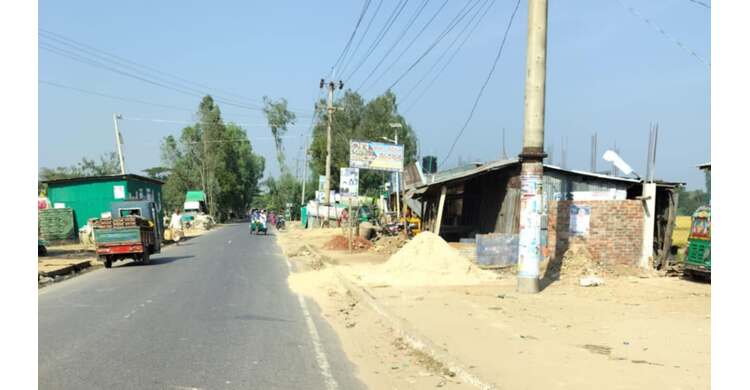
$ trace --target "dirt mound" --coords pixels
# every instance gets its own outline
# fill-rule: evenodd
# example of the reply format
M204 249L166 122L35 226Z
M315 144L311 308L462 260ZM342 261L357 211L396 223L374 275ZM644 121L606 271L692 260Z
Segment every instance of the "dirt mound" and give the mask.
M349 250L349 242L348 238L342 235L337 235L332 238L324 245L324 249L333 250ZM355 236L352 239L352 250L361 250L370 248L372 245L372 243L366 239L361 237Z
M395 253L403 247L408 241L401 235L396 236L383 236L374 241L372 248L369 249L375 252L384 254L391 255Z
M450 285L470 285L477 284L483 281L496 279L496 275L478 268L437 235L430 232L424 232L419 234L405 245L385 263L376 267L375 271L362 275L362 280L367 283L407 286Z
M563 254L561 259L551 264L552 271L562 277L566 276L573 277L610 274L609 268L604 264L594 259L591 253L588 249L584 240L575 238L570 241L568 249Z

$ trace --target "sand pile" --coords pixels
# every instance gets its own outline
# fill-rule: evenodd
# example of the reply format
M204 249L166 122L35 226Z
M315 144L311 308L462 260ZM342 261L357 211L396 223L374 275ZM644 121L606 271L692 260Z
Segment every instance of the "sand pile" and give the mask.
M349 246L349 242L348 238L342 235L336 235L331 239L324 245L324 249L333 250L348 250ZM367 249L371 247L372 243L366 239L358 236L352 236L352 250L358 250Z
M401 249L408 241L404 237L404 236L400 234L396 236L383 236L379 238L373 242L374 244L370 250L375 252L384 254L391 255L395 253Z
M374 268L373 272L368 272L360 276L364 283L400 286L453 285L471 285L498 278L493 273L481 270L469 261L437 235L430 232L424 232L419 234L396 253L390 257L387 262Z
M587 249L585 241L573 238L570 242L569 246L563 255L561 260L555 262L552 266L554 271L561 276L571 276L573 277L595 275L602 275L608 272L607 267L603 264L594 260L591 252Z

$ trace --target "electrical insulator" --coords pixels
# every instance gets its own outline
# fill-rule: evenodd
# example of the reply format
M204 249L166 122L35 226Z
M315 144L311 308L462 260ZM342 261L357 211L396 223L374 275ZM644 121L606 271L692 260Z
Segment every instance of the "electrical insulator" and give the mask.
M343 89L343 81L340 80L339 83L339 88L340 90Z
M320 82L320 88L322 89L324 86L324 79L321 79Z

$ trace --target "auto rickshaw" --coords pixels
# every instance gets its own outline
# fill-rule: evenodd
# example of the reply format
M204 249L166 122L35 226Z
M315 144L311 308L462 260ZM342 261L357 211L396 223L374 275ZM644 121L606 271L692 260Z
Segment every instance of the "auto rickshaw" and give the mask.
M710 253L711 241L711 210L710 206L701 206L693 213L690 233L688 239L688 246L685 260L683 273L685 277L697 276L701 276L710 280L711 270L711 257Z

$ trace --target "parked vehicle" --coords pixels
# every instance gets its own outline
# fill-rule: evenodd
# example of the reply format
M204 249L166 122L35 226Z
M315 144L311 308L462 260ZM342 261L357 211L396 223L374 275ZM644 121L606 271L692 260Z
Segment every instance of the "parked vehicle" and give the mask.
M102 218L94 221L94 235L96 243L96 253L107 268L111 268L113 262L129 258L145 264L150 261L150 255L160 251L164 228L158 215L155 203L150 201L123 201L111 203L111 218Z
M701 206L693 213L690 233L688 239L688 246L684 266L683 274L688 277L693 276L701 276L710 279L711 269L711 257L710 253L711 241L711 210L710 206Z

